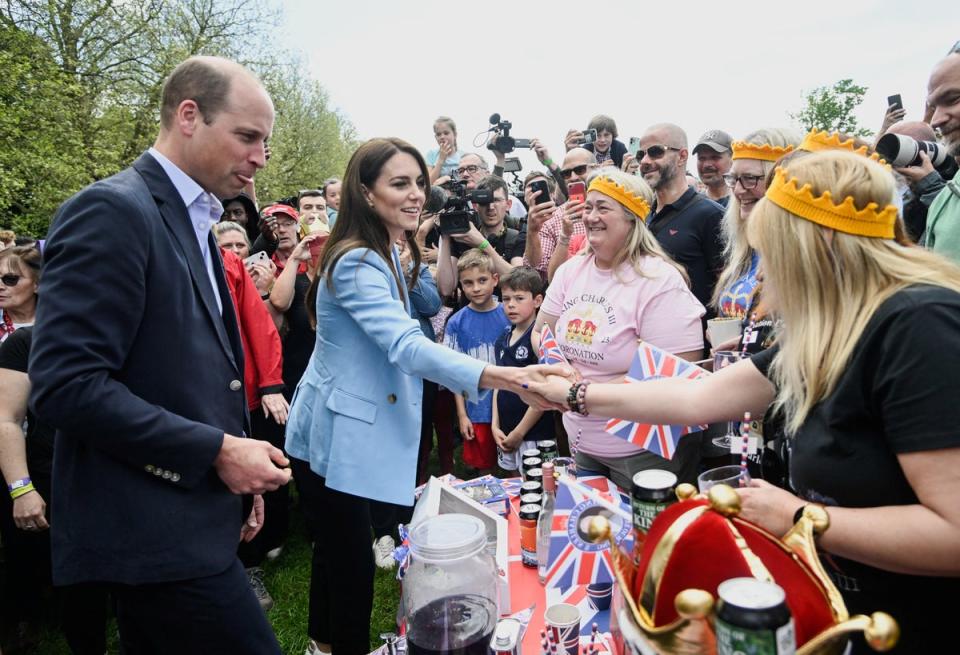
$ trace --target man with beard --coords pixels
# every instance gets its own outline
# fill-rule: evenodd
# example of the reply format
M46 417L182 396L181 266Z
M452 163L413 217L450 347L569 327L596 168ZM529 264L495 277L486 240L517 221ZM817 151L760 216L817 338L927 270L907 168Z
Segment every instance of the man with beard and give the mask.
M656 193L656 203L646 224L670 256L685 267L690 279L692 292L708 310L703 320L713 316L709 309L714 287L723 264L721 232L722 207L688 185L685 173L688 156L686 133L678 126L666 123L651 126L641 138L637 158L640 163L640 173Z
M457 266L458 258L471 248L476 248L484 252L492 259L496 273L504 277L509 271L523 263L524 239L518 231L505 225L505 218L512 202L506 183L499 177L489 175L481 180L474 188L491 191L494 201L488 204L474 203L480 218L480 228L471 224L469 233L454 236L442 235L440 249L443 254L438 262L438 289L442 295L450 295L457 286ZM461 167L465 166L464 161L471 155L465 155L461 160ZM499 286L494 293L499 298Z
M960 51L955 47L948 56L936 65L929 79L927 105L932 114L930 125L939 132L950 157L960 157ZM960 263L960 173L957 173L932 203L927 213L927 231L926 246Z
M697 158L697 168L700 181L706 188L707 197L726 208L731 191L724 182L723 175L729 172L732 165L731 136L720 130L710 130L701 136L693 151Z

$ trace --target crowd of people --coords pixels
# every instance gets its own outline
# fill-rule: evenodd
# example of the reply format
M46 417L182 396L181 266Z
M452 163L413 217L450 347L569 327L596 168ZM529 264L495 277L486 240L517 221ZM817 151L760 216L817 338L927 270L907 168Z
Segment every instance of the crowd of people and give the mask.
M262 563L282 557L290 527L289 481L295 482L312 549L307 653L367 654L375 567L392 568L398 525L410 521L415 487L432 474L451 473L459 444L464 468L479 474L516 475L517 453L538 440L556 439L582 472L606 475L624 489L638 470L666 468L688 483L720 457L708 436L692 432L668 459L605 432L608 417L671 425L724 424L752 411L761 443L754 483L742 491L745 517L780 536L808 502L826 505L832 526L820 541L826 567L852 613L887 610L904 631L898 653L947 652L949 606L934 599L960 591L960 515L952 493L960 484L950 462L960 459L951 377L960 364L960 178L947 179L925 151L905 166L891 166L874 149L884 133L940 143L950 158L960 158L960 51L954 49L930 73L925 121L907 122L901 108L891 106L875 139L761 126L739 139L713 128L693 143L678 124L656 123L624 144L613 118L601 114L566 134L558 160L538 138L529 143L543 169L530 171L516 189L504 180L505 153L460 151L455 120L441 115L432 125L438 147L425 155L399 138L371 139L356 149L343 174L281 199L258 199L253 176L267 164L275 111L267 92L248 70L228 60L195 56L176 67L164 84L158 140L132 166L66 200L41 241L0 232L0 468L8 488L0 507L4 562L0 650L27 653L52 582L66 640L74 653L104 653L107 613L115 613L124 653L280 653L266 614L273 604ZM700 382L668 380L622 385L640 341L698 363L721 349L744 354L741 361ZM543 326L549 326L569 365L537 364ZM739 321L740 337L711 344L706 321L716 317ZM436 447L440 470L427 464Z

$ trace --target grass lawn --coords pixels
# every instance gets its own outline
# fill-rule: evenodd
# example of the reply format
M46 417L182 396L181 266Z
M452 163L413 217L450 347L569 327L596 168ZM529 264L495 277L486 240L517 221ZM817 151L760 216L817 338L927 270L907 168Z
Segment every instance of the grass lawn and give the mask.
M303 655L307 645L308 590L310 577L312 552L306 536L302 514L295 503L291 516L290 536L282 554L276 561L265 563L265 583L275 602L274 606L268 615L284 653L288 655ZM400 592L399 584L395 578L396 570L386 571L377 568L375 578L375 592L370 634L371 650L383 643L378 636L384 632L395 632ZM43 629L39 646L33 653L37 655L69 655L70 650L52 619ZM108 627L110 653L119 653L115 622ZM461 477L470 476L463 467L458 447L455 457L455 474ZM430 464L430 471L438 475L439 468L435 449ZM296 499L295 491L291 496Z

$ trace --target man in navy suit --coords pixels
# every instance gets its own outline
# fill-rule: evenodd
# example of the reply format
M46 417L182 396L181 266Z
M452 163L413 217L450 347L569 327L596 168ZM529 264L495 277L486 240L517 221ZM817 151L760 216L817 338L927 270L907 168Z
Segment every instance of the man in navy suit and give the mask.
M57 428L53 474L56 491L52 515L53 572L55 584L107 583L115 594L124 653L280 653L277 642L236 557L238 538L253 538L263 518L259 494L287 483L291 475L283 452L264 441L242 438L248 432L241 341L218 250L209 229L221 216L220 198L236 196L265 164L264 146L273 128L274 110L268 94L250 72L229 60L199 56L181 63L164 83L160 131L154 146L128 169L84 189L60 207L49 235L29 370L36 415Z

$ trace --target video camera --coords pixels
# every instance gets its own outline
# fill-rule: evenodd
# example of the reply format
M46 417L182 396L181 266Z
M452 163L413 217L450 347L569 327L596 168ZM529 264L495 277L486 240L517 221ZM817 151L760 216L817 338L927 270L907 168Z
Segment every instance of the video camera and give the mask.
M439 230L441 234L457 235L469 232L471 223L479 227L480 223L479 216L476 210L471 207L470 202L489 205L494 201L493 192L488 189L475 189L469 192L466 188L466 181L454 179L442 186L451 194L438 214L439 224Z
M512 127L512 123L508 121L502 121L499 113L495 113L488 118L491 125L490 131L494 131L498 135L486 146L489 150L506 154L511 152L516 148L531 148L530 139L513 138L510 134Z
M936 170L944 179L949 180L958 172L958 166L956 160L948 154L946 148L936 142L928 141L919 141L904 135L892 133L887 133L879 139L875 147L876 152L894 167L917 166L921 164L920 152L926 152Z

